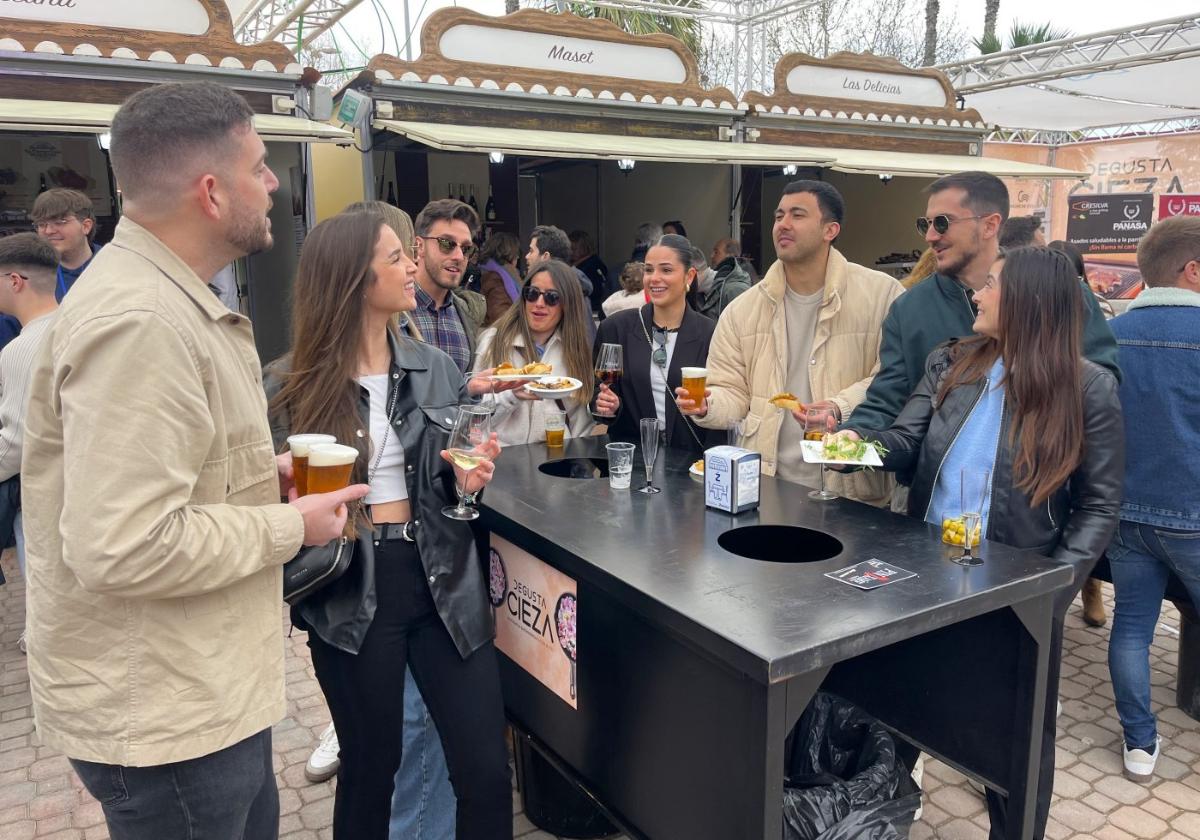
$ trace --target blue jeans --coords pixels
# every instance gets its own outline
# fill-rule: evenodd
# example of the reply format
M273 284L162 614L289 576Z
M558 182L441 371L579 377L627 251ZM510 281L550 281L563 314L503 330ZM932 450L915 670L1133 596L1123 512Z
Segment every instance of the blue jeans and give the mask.
M279 799L272 763L271 730L267 729L236 744L195 759L148 767L126 767L73 759L69 760L87 790L100 802L112 840L164 840L168 838L237 838L247 840L273 840L278 837Z
M21 574L27 585L27 581L25 557L25 543L23 531L23 522L21 512L17 512L15 516L13 524L14 532L16 557Z
M1115 608L1109 648L1109 664L1117 710L1123 727L1126 745L1131 748L1153 746L1156 738L1156 721L1151 709L1151 691L1149 653L1170 572L1174 572L1185 586L1194 604L1200 606L1200 531L1182 531L1123 521L1107 551L1115 593Z
M449 779L446 761L440 737L410 670L406 668L404 692L403 748L400 768L396 773L388 840L455 840L456 797Z

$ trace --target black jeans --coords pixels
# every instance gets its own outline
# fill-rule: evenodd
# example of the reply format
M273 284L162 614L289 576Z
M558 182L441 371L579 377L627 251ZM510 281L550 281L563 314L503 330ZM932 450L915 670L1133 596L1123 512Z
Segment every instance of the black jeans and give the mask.
M387 840L394 778L401 761L405 666L410 668L443 742L449 774L457 799L457 839L462 840L512 840L511 786L498 667L492 642L462 658L435 609L415 545L397 540L375 546L377 610L357 655L347 654L310 634L309 641L314 667L339 736L340 760L334 810L334 840Z
M271 731L267 729L225 749L199 758L149 767L128 767L71 759L71 764L89 792L101 803L112 840L163 840L167 838L203 838L207 840L277 840L280 804L272 763Z

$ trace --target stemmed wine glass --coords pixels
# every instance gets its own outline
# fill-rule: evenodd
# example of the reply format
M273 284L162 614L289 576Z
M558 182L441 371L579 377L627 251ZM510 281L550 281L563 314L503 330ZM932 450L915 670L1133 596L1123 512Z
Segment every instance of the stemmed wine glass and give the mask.
M963 554L953 562L966 566L982 565L984 561L972 553L972 546L975 530L981 526L981 515L989 490L990 471L985 468L963 468L960 475L961 503L960 510L964 528Z
M649 494L655 494L663 492L661 488L657 488L652 485L652 474L659 448L661 424L656 418L642 418L639 423L646 476L646 484L644 488L639 488L638 492Z
M827 434L831 432L835 425L835 418L832 411L826 408L809 408L805 416L804 440L822 442ZM809 492L809 497L818 500L830 500L838 498L836 494L825 488L826 471L824 465L818 465L820 469L820 488Z
M469 474L483 462L491 459L484 446L490 438L491 424L491 410L484 405L461 405L449 441L447 449L453 464ZM479 511L473 507L476 493L467 493L463 484L459 483L456 487L459 498L457 506L447 506L442 509L442 515L452 519L468 521L479 517Z
M597 353L594 371L597 383L606 385L611 389L615 388L622 376L623 370L623 349L620 344L602 343Z

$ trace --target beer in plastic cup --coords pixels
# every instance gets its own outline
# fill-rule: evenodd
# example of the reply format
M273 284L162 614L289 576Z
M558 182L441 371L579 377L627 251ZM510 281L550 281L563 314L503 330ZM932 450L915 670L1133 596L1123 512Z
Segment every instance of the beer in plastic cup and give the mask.
M308 461L307 489L310 494L326 493L345 488L349 485L354 464L358 457L358 450L353 447L333 443L309 446Z
M544 425L547 445L553 447L563 447L565 437L565 412L559 409L547 408L544 413Z
M321 444L337 444L336 436L324 434L296 434L288 437L287 442L293 457L293 469L294 481L299 497L307 494L308 453L311 446Z
M707 369L702 367L681 367L682 386L688 393L688 398L694 402L696 409L701 406L705 398Z

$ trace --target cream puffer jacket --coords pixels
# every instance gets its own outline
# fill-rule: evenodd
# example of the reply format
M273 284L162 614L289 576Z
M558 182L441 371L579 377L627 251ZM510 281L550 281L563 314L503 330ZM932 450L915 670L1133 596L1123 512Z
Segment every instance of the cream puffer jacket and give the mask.
M709 412L696 423L707 428L727 428L742 422L741 446L761 452L763 474L775 475L778 438L783 422L795 422L787 412L770 405L767 400L784 390L788 371L787 341L784 303L785 279L783 263L776 261L761 282L733 300L720 316L708 356L708 385L712 391ZM844 420L862 400L877 370L882 323L894 299L904 291L899 283L886 274L848 262L839 251L830 248L823 296L809 359L810 385L814 401L829 400L836 404ZM881 506L889 501L894 481L886 472L861 472L849 474L828 473L828 488L842 496Z

